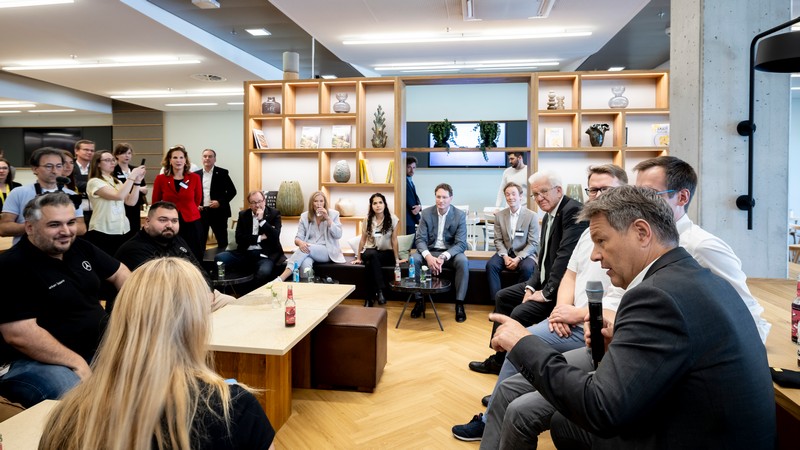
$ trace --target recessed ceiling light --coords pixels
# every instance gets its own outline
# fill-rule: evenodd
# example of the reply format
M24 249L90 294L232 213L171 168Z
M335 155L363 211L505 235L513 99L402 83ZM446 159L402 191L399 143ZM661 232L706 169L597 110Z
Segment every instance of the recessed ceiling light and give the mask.
M326 79L335 79L338 77L335 75L321 75L321 78Z
M21 113L21 111L19 110L2 110L4 111L0 111L0 114L8 114L17 113Z
M373 69L377 71L429 71L451 69L497 70L500 69L518 69L542 66L556 66L560 63L556 61L526 60L499 60L497 61L478 61L446 63L433 64L429 63L412 63L378 66Z
M217 103L174 103L170 104L165 104L165 106L174 107L196 106L216 106L219 104Z
M264 28L257 28L253 29L246 29L244 30L253 36L268 36L272 34L266 29Z
M182 92L156 93L144 93L138 94L138 93L115 95L111 95L110 98L115 99L141 99L164 98L185 98L204 97L227 96L243 96L243 91L220 91L218 92L192 92L194 93Z
M63 69L109 68L150 66L197 64L202 62L197 59L172 59L170 60L158 59L147 61L133 61L125 62L121 61L117 62L104 62L95 61L83 63L77 62L53 64L43 64L35 62L21 64L16 66L6 66L1 69L11 71L46 70Z
M236 106L242 105L245 103L243 102L228 102L227 105Z
M610 67L606 70L611 71L621 71L625 69L625 67L623 66L617 66L613 67Z
M387 37L387 36L364 37L356 39L341 41L345 45L367 45L390 44L406 44L460 42L511 40L576 37L581 37L593 35L588 31L567 32L562 30L561 31L543 32L522 32L510 34L478 34L474 35L462 34L438 35L403 35Z
M62 4L67 4L74 3L74 0L0 0L0 8L20 7L37 6L47 5Z
M0 108L31 108L36 107L36 104L31 103L9 102L0 102Z
M56 109L53 109L49 110L28 110L28 112L33 113L54 113L69 112L73 112L77 110L73 109L60 109L54 110Z

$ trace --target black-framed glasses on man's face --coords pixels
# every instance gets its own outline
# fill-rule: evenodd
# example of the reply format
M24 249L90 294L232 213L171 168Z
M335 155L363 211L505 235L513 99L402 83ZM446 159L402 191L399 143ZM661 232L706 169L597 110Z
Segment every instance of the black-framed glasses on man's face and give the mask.
M264 204L265 202L265 200L261 199L263 200L254 201L250 201L250 204L253 205L257 205Z
M599 192L600 194L604 193L613 188L612 186L605 186L603 187L599 187L585 188L584 190L588 196L596 196Z
M555 186L550 188L536 192L532 191L530 195L530 197L534 198L541 197L546 197L548 193L556 188L558 186Z

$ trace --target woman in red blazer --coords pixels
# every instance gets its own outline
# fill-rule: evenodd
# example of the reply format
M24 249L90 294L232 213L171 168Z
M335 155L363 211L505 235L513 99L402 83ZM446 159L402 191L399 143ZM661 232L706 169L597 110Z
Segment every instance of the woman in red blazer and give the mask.
M187 152L183 146L171 147L162 162L164 173L157 176L153 184L153 203L160 201L168 201L174 203L178 209L180 222L179 235L183 237L198 260L202 262L204 253L202 234L203 230L199 212L202 196L202 181L200 177L189 170L190 164Z

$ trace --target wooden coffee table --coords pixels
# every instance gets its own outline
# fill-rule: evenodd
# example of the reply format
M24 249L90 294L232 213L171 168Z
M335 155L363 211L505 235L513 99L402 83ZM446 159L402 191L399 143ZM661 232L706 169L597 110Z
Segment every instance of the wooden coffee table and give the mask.
M328 313L354 290L356 286L340 284L280 283L281 298L285 300L286 286L292 284L296 308L296 327L284 327L284 308L273 308L271 292L263 287L255 290L212 314L212 332L209 349L214 352L215 368L224 377L231 378L260 390L255 394L276 431L287 421L291 414L292 387L291 360L291 350L321 322L327 317Z
M446 279L434 278L429 278L426 282L422 282L407 278L397 282L393 282L389 285L393 291L402 292L408 292L409 294L395 328L398 328L408 305L412 298L417 294L421 294L424 300L426 296L431 305L440 328L443 332L443 327L431 295L437 293L441 293L449 291L451 287L451 281Z

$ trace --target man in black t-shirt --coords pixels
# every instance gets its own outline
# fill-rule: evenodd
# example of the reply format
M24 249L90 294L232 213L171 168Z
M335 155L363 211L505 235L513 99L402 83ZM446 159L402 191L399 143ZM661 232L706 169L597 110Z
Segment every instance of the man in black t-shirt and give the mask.
M57 192L36 197L26 205L24 212L26 234L19 243L0 256L0 286L18 286L22 296L4 296L0 302L0 334L4 338L0 343L0 395L29 407L45 399L56 399L91 373L89 363L93 357L108 321L108 315L100 303L100 287L103 280L108 281L118 290L131 273L125 266L88 242L76 239L76 218L73 203L65 193Z

